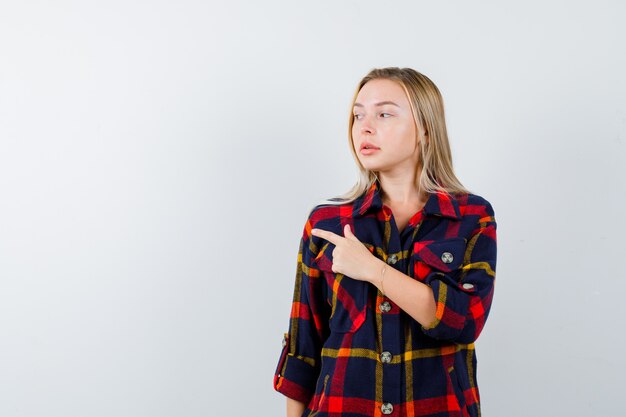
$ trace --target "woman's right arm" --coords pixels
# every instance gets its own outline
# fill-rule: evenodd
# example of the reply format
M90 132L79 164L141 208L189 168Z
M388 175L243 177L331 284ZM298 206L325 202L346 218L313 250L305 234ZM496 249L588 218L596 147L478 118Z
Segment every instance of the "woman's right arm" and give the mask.
M330 309L326 301L325 279L321 272L316 266L315 258L317 254L319 242L314 246L310 232L312 228L308 221L304 226L298 253L292 304L291 307L288 332L284 333L283 346L274 376L274 389L288 397L287 404L287 417L300 417L315 394L321 370L321 352L324 341L329 332L328 325Z
M287 398L287 412L286 416L289 417L301 417L305 409L305 404L301 402L288 397Z

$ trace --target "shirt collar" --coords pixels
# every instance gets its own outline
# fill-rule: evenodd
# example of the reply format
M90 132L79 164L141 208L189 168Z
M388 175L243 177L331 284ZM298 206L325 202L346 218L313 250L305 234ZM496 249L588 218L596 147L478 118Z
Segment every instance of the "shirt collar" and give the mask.
M425 215L430 215L446 217L454 219L460 219L460 214L459 203L453 196L442 192L430 193L424 208ZM377 178L368 189L359 197L353 202L353 214L356 216L363 216L370 210L374 212L382 209L383 204L381 194L380 182Z

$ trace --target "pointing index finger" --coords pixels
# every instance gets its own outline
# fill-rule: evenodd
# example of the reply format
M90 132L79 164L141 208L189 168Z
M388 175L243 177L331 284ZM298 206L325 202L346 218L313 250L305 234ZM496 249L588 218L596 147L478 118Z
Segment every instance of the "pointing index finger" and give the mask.
M340 239L343 239L343 237L336 234L330 231L325 230L316 228L315 228L310 231L313 235L317 236L329 241L334 244L335 244L336 246Z

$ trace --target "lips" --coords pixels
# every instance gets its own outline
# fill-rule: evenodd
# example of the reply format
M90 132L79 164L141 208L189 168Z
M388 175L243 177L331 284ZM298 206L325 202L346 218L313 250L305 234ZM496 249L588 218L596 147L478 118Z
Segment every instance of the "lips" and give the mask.
M375 146L372 144L368 142L363 142L361 145L361 150L366 149L380 149L379 147Z

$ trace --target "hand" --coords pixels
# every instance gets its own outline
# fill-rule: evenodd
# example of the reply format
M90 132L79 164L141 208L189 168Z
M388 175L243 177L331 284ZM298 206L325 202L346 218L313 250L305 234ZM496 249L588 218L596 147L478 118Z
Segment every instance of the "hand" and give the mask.
M320 229L312 229L311 233L328 241L336 245L331 255L333 256L332 271L336 273L340 273L354 279L371 282L372 280L372 271L374 271L376 264L381 261L373 255L369 250L351 231L350 225L345 225L344 230L345 238L329 231Z

